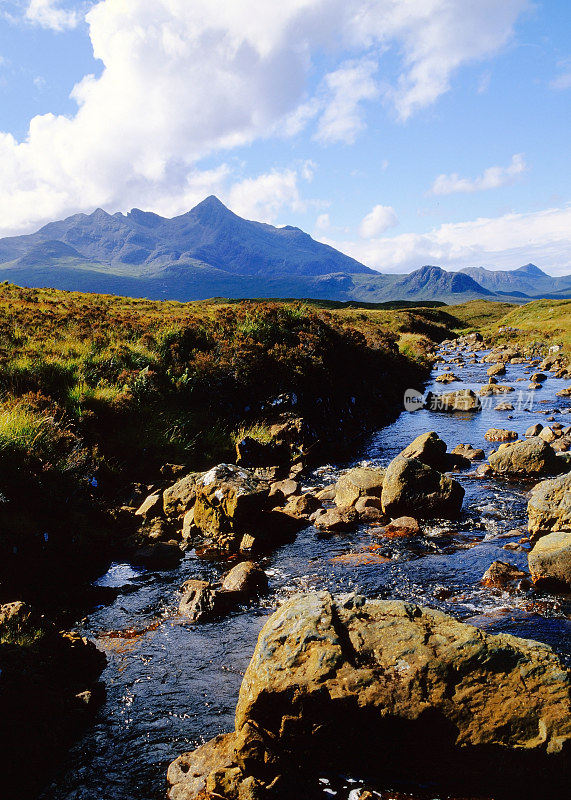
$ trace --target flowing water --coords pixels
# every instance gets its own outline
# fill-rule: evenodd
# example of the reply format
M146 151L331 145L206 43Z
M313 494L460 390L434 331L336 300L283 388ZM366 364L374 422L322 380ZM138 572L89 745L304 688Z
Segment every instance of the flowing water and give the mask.
M165 797L165 772L170 760L219 733L231 730L239 687L261 627L280 601L297 592L323 588L335 592L357 591L371 597L402 599L437 608L492 632L507 632L548 643L571 663L571 598L523 591L511 594L481 587L479 579L494 559L501 559L526 570L527 554L517 543L525 530L527 494L534 482L517 482L475 477L471 469L456 474L466 490L462 518L425 526L423 535L413 541L375 539L365 526L351 534L327 535L309 526L295 540L262 559L272 590L261 601L240 608L222 621L193 626L177 615L180 585L189 578L217 578L229 565L201 559L189 551L175 570L156 572L135 570L126 564L114 564L98 584L119 589L117 600L94 611L82 624L82 633L94 639L109 658L103 677L108 697L89 730L71 751L65 769L43 795L43 800L159 800ZM425 411L403 412L396 421L371 436L351 463L321 466L307 479L305 489L332 483L343 469L361 463L385 465L420 433L434 429L451 448L466 441L489 452L493 446L483 439L489 427L508 427L521 435L534 422L544 423L551 414L565 426L571 423L571 400L554 396L567 382L549 376L541 388L530 395L526 391L529 367L510 364L500 381L514 386L517 392L492 398L479 414L448 414ZM486 381L486 364L468 364L460 371L464 382L447 386L437 383L426 387L438 392L478 387ZM321 777L323 797L358 798L358 779ZM514 412L493 410L502 400L514 403ZM376 797L392 798L410 796L380 792Z

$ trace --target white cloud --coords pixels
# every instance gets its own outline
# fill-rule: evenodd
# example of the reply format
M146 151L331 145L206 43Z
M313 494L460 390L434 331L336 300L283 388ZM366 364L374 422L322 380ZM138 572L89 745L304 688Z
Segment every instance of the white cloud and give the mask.
M330 217L328 213L323 213L318 216L315 225L315 230L317 234L321 234L328 230L331 226Z
M415 269L425 264L434 264L453 269L474 265L492 268L514 268L530 261L554 274L571 274L571 204L561 207L526 213L512 213L493 218L481 218L463 223L445 224L424 234L410 233L364 241L335 242L328 239L322 239L371 267L387 272L400 272Z
M78 106L75 115L46 114L32 118L26 138L19 143L9 132L0 133L0 234L30 229L49 219L99 206L114 210L138 206L184 210L182 204L200 182L200 164L202 158L270 136L294 135L317 119L317 136L324 142L352 141L364 123L363 104L372 100L377 90L373 72L385 49L392 46L400 59L400 79L383 97L393 102L401 119L433 102L449 88L451 75L464 63L491 57L510 39L514 23L529 0L379 0L281 0L280 4L259 0L100 0L86 16L95 57L104 64L100 77L86 76L71 93ZM56 3L37 0L28 4L28 15L38 23L63 28L70 25L75 13ZM331 63L342 62L320 81L316 68L325 50ZM320 87L315 94L310 90L316 79Z
M305 206L301 199L298 184L298 172L292 169L281 171L273 171L254 178L248 178L235 183L228 192L223 194L227 199L230 208L236 213L249 219L265 222L275 222L281 210L285 208L295 211L303 211Z
M398 225L398 219L393 208L389 206L376 205L369 214L366 215L362 221L359 229L359 233L362 238L370 239L380 235L390 228Z
M325 102L325 109L319 120L315 138L322 143L342 142L350 145L364 126L361 104L363 101L372 100L378 96L379 91L373 76L378 68L377 62L369 58L359 61L348 61L337 70L327 75L325 79L325 90L328 97Z
M553 89L560 91L566 90L571 88L571 71L570 71L559 74L556 78L551 81L550 86Z
M439 175L435 180L429 194L438 195L445 195L455 193L469 193L496 188L513 183L527 168L523 154L514 154L510 164L506 167L493 166L488 168L479 176L474 179L462 178L456 173Z
M78 11L74 10L68 10L61 8L60 0L30 0L26 10L26 19L30 22L55 31L62 31L67 29L71 29L77 26L80 20L80 15Z

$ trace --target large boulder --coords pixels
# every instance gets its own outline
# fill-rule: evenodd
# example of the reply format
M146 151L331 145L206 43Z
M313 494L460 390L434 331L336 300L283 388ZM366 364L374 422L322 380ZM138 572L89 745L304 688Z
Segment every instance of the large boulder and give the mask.
M368 780L382 779L386 785L404 779L433 785L433 795L449 790L503 798L565 795L568 746L571 741L570 676L555 653L546 645L504 634L492 635L436 611L397 601L370 600L354 595L334 597L324 591L291 598L270 618L262 630L241 687L235 720L235 740L221 740L216 753L202 749L179 759L169 770L170 800L189 800L198 796L184 790L202 776L203 786L233 800L271 796L296 798L307 774L350 773Z
M538 437L532 437L526 440L517 441L512 444L508 444L489 456L489 464L495 473L506 474L537 475L548 474L554 474L560 471L560 464L554 451L548 444Z
M447 446L445 442L440 438L436 432L433 431L418 435L400 454L400 455L406 458L415 458L423 463L436 469L446 469L446 452Z
M453 518L457 516L461 508L465 490L458 482L416 459L399 455L389 464L385 476L381 498L384 513L393 518L410 515L421 518L440 517Z
M381 495L385 471L384 469L372 467L357 467L350 470L339 478L335 487L335 504L340 507L354 506L357 501L360 497L367 496L380 497Z
M478 397L472 390L466 389L442 394L433 394L429 392L427 396L425 405L430 411L453 412L477 412L481 410L481 403Z
M220 464L203 474L196 482L196 498L194 508L194 523L213 544L223 550L233 549L239 539L239 534L255 527L259 516L264 509L269 492L268 483L256 477L252 471L229 464Z
M567 531L559 531L542 536L537 542L529 554L528 559L529 568L534 582L551 583L571 588L571 530Z
M553 479L542 481L533 488L528 504L528 514L529 518L528 529L532 536L536 538L544 534L561 530L571 530L571 472Z

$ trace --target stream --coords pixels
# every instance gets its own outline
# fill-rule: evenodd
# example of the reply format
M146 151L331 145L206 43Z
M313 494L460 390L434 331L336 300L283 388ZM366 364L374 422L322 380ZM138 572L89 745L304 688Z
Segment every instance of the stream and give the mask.
M474 476L474 467L455 474L466 490L461 519L424 525L423 535L411 541L374 539L365 526L350 534L325 534L310 526L299 533L296 540L261 559L270 581L270 593L259 601L240 608L221 621L194 626L177 614L180 585L189 578L214 579L229 568L226 563L201 559L189 550L175 570L155 572L136 570L127 564L114 563L97 584L120 589L116 601L94 610L78 628L108 654L108 665L103 675L108 698L82 739L71 749L64 768L42 796L42 800L164 800L166 767L176 756L231 728L240 684L262 626L281 601L295 593L317 589L339 592L357 591L367 596L405 600L439 609L492 632L507 632L548 643L571 664L571 597L522 591L511 594L480 586L481 576L496 558L527 570L527 552L516 543L525 534L527 494L536 480L515 482ZM451 414L404 410L395 422L371 434L350 463L320 466L304 481L304 489L318 488L333 482L343 469L363 463L384 466L419 434L433 429L452 448L459 443L469 443L488 452L496 446L483 438L490 427L515 429L521 438L528 427L553 415L565 426L571 423L571 399L554 395L569 382L549 376L540 389L528 394L529 366L509 364L500 381L515 387L515 392L486 399L481 413ZM477 389L487 380L485 363L467 364L459 371L463 381L445 386L430 381L426 388L439 393L461 388ZM359 796L359 777L330 776L321 778L322 796L353 800ZM387 799L413 796L380 790L373 795ZM515 405L514 411L494 411L496 404L507 401ZM439 365L432 379L446 366Z

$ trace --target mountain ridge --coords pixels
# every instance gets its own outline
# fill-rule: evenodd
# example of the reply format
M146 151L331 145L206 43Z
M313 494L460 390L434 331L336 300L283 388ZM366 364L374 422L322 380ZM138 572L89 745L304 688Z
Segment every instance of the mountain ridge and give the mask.
M0 279L24 285L118 294L153 299L191 300L219 296L232 298L263 297L288 297L375 302L398 300L433 300L456 303L478 298L525 301L539 297L562 298L571 295L571 275L554 279L532 263L513 270L491 270L481 267L470 267L450 272L434 265L426 265L408 274L381 274L293 226L279 227L244 219L230 210L212 194L186 213L170 218L136 208L111 214L100 208L89 214L80 213L46 224L35 233L0 239Z

